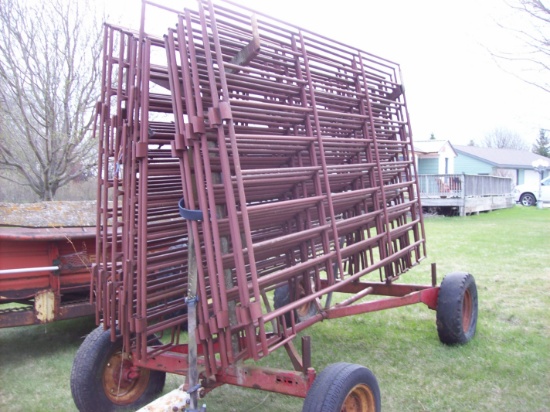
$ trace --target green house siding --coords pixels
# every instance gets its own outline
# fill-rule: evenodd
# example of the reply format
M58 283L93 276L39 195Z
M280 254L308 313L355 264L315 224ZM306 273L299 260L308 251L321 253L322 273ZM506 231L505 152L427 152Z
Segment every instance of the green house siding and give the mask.
M438 158L424 158L418 160L418 173L421 174L438 174L439 160Z
M493 170L493 166L490 164L477 159L462 153L458 153L460 154L455 158L454 167L455 173L462 174L462 173L475 175L478 174L492 174Z

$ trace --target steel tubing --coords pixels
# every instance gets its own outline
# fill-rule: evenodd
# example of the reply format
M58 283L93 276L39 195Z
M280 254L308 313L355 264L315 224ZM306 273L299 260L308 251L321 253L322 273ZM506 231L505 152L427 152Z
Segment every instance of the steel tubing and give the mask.
M424 257L424 228L419 210L409 122L397 64L259 14L254 19L246 9L198 0L198 10L188 9L178 15L178 26L156 35L111 27L105 27L102 93L97 109L95 130L100 144L98 199L98 268L94 284L98 314L142 360L148 359L147 339L150 334L166 331L171 338L164 351L179 345L179 326L187 319L185 298L188 285L188 232L193 234L197 267L197 337L204 350L203 359L207 374L218 373L240 359L257 359L290 341L302 329L323 318L319 315L305 321L294 316L294 309L318 299L330 306L330 295L344 282L378 273L383 281L394 279ZM291 285L291 302L274 311L265 300L272 290L284 284ZM180 219L176 205L183 196L186 208L202 211L203 221L191 223ZM291 323L282 328L283 314L290 314ZM280 326L272 332L267 324L271 321Z

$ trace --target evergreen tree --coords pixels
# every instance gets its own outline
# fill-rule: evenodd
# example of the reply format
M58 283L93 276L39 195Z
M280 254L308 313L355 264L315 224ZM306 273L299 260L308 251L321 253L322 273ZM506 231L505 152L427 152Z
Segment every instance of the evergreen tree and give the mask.
M550 140L547 136L546 134L547 130L543 129L540 129L539 133L539 137L536 141L536 142L533 146L532 152L546 157L550 157Z

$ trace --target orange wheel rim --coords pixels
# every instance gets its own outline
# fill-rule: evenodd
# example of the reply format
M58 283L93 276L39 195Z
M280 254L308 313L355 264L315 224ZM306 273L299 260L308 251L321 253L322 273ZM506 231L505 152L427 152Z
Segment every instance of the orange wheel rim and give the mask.
M374 412L376 409L376 404L374 395L371 390L369 386L363 384L359 384L352 388L346 397L342 406L341 412Z
M108 399L113 403L119 405L128 405L137 401L145 391L149 382L150 370L134 367L130 356L119 351L111 356L106 365L102 377L103 389Z
M308 302L296 309L296 311L299 317L301 318L305 318L310 312L313 302Z
M470 328L472 317L473 308L472 297L469 291L467 290L464 295L462 306L462 327L465 334Z

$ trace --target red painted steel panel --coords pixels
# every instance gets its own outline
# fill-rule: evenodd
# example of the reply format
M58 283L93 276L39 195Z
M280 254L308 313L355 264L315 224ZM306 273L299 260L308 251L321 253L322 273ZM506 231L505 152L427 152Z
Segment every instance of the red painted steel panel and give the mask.
M16 308L0 306L0 327L28 325L48 321L65 319L93 314L94 306L89 301L92 265L95 260L95 228L19 228L13 227L0 229L0 269L6 273L0 273L0 304L15 302L27 304L29 306ZM38 318L34 307L36 296L47 291L52 294L56 303L54 313L42 319ZM32 270L32 268L58 267L58 270ZM25 269L24 272L16 273L9 271Z
M97 107L95 132L99 139L99 173L96 271L93 280L98 316L115 335L115 326L122 334L125 346L143 366L159 361L155 368L181 373L180 332L187 319L188 295L197 291L197 333L204 376L216 375L219 382L247 384L253 381L236 377L236 361L261 358L290 342L302 330L329 316L350 314L366 308L385 308L424 301L433 307L433 291L421 286L394 285L396 280L425 256L424 232L409 121L398 64L301 29L233 5L199 0L197 6L173 15L178 24L161 33L135 32L109 25L105 27L102 94ZM146 342L152 333L165 333L170 343L152 352ZM397 297L376 303L356 303L367 293ZM332 292L350 293L346 308L333 305ZM186 213L200 211L202 219L185 221L177 211L181 200ZM272 298L287 286L288 299L273 306ZM259 371L267 389L278 387ZM192 256L197 260L196 277L189 269ZM304 384L294 395L304 396ZM192 235L196 247L188 247Z

